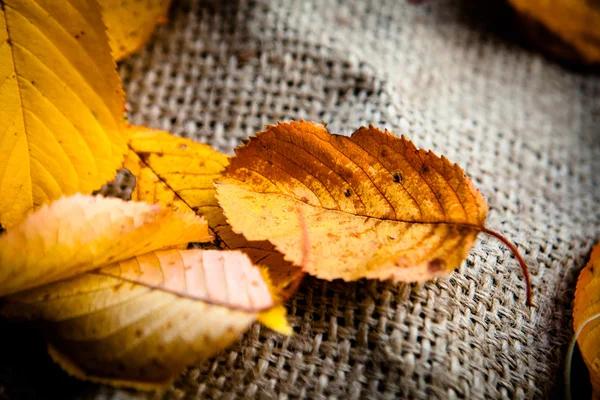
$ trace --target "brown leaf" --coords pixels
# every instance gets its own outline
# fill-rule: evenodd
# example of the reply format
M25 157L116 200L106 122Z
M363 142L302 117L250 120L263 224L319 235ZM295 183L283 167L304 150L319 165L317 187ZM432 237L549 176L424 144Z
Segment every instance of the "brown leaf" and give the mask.
M428 151L418 149L408 140L372 127L359 129L350 137L330 134L323 125L301 121L270 126L238 150L217 185L218 200L235 232L242 234L249 240L270 240L293 264L300 265L303 257L299 211L305 215L310 243L310 256L303 269L319 278L353 280L362 278L389 279L413 282L424 281L450 272L464 260L480 231L489 231L483 226L488 209L485 200L459 166Z

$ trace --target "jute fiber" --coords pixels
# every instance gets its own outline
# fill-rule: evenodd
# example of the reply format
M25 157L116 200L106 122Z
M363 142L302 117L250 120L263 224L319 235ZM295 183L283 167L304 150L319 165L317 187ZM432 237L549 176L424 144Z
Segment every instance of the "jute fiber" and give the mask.
M464 264L448 277L421 285L369 282L331 283L308 278L287 307L296 334L288 339L256 324L237 344L209 362L190 368L162 396L169 398L359 399L366 398L506 398L517 399L558 397L562 361L571 331L572 298L577 274L584 265L593 244L600 240L600 78L569 71L537 54L500 38L488 30L484 2L441 0L414 3L398 0L315 0L197 1L174 3L169 22L160 27L145 49L120 64L131 122L162 129L209 144L229 154L245 138L272 122L302 119L327 122L330 132L348 134L368 123L387 129L460 164L490 203L487 226L514 240L531 269L536 308L525 307L525 288L519 266L506 247L482 234ZM52 375L72 386L69 396L92 398L130 398L136 394L66 380L46 361ZM43 387L23 391L28 395L45 393ZM4 385L5 394L16 393L8 383Z

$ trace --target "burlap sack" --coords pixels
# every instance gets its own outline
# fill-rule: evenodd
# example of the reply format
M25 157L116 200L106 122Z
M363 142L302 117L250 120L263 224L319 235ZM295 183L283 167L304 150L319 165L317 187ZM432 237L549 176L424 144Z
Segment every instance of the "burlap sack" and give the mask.
M525 307L525 289L518 264L509 251L495 240L481 235L466 261L452 276L419 286L373 282L341 283L307 279L287 307L296 335L288 339L256 324L236 345L211 361L188 370L164 395L169 398L344 398L546 398L557 394L566 343L571 333L570 320L575 279L594 243L600 241L600 78L573 73L488 32L487 2L439 0L414 4L406 1L310 0L196 1L175 3L169 23L161 27L144 50L120 64L131 121L199 140L229 154L241 140L277 120L303 119L329 122L329 131L348 134L368 122L409 137L417 146L430 149L461 165L490 203L488 226L513 239L531 268L536 308ZM45 356L37 370L46 378L12 376L31 372L14 350L12 364L1 368L0 398L56 395L91 398L130 398L136 394L80 383L64 376ZM29 355L43 352L41 343ZM15 333L4 333L5 339L15 339Z

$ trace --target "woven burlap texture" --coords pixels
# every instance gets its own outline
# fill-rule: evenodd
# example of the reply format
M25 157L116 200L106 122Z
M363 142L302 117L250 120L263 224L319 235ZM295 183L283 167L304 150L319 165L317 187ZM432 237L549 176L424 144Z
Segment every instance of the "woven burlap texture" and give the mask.
M329 131L350 135L358 126L371 123L409 137L417 144L459 163L476 183L490 204L488 226L510 237L521 250L531 269L537 308L529 309L524 305L525 288L515 260L504 246L485 236L479 240L464 264L448 278L418 286L370 282L328 283L309 278L287 307L297 335L287 339L257 325L235 346L212 361L191 369L166 393L170 396L296 398L528 398L549 396L555 386L570 329L571 300L575 273L582 267L593 243L600 238L600 80L570 73L539 56L499 40L468 20L469 2L439 1L414 4L403 1L245 1L176 3L169 24L160 28L149 46L121 66L131 121L199 140L228 153L244 138L278 120L302 119L328 122Z
M546 398L556 393L565 346L569 338L574 282L593 244L600 239L600 79L568 71L534 53L489 34L485 21L478 21L478 2L435 0L415 4L405 1L314 0L198 1L175 2L168 23L160 27L146 47L120 64L131 122L163 129L210 144L228 154L245 138L272 122L302 119L328 122L329 131L348 135L360 126L370 123L408 137L419 147L430 149L461 165L491 205L487 225L514 240L529 265L537 308L525 307L525 289L518 264L509 251L495 240L481 235L464 264L447 278L419 285L370 282L332 283L308 278L287 307L296 334L288 339L256 324L237 344L214 359L186 371L163 395L169 398L343 398ZM137 395L92 385L85 390L91 397L122 398Z

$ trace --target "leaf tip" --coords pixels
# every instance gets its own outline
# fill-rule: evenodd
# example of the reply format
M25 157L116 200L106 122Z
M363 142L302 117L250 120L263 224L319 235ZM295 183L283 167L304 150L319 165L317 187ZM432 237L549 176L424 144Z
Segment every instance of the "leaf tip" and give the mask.
M283 305L277 305L266 311L259 313L258 317L258 321L263 325L271 329L276 332L286 336L291 336L294 332L292 327L289 324L287 317L287 311Z

